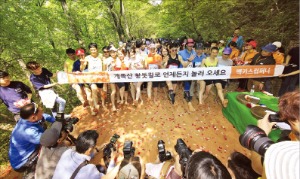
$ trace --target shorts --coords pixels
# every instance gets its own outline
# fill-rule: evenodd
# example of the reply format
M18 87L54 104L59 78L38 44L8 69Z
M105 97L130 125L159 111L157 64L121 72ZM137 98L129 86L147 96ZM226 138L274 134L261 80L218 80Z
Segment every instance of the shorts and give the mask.
M157 82L153 81L152 84L152 88L157 88L159 86L159 82Z
M227 81L221 80L204 80L206 84L206 86L209 85L219 83L221 84L223 89L224 89L227 83Z
M103 83L96 83L96 86L99 88L103 88Z
M115 84L119 87L117 88L121 88L125 86L125 91L128 91L129 87L129 83L128 83L122 82L124 83L117 83Z

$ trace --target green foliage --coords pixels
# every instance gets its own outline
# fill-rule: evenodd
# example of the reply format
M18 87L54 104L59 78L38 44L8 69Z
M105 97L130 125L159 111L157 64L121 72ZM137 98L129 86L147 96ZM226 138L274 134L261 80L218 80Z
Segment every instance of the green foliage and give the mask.
M232 34L235 27L241 27L241 34L246 39L253 38L258 41L259 47L274 41L281 41L287 48L291 42L299 39L299 0L246 0L242 1L236 0L227 1L205 0L163 0L162 4L154 6L150 4L148 0L122 0L124 8L120 13L120 0L89 0L79 1L35 0L31 1L19 0L5 0L0 5L0 69L10 73L13 80L18 80L30 85L26 70L21 66L30 61L37 61L53 72L63 69L63 64L66 59L65 50L70 47L75 49L81 47L87 48L89 42L96 42L100 48L110 42L117 43L119 38L112 16L109 10L109 3L113 4L112 10L117 16L124 30L128 27L129 34L125 36L127 40L131 37L140 38L150 37L154 38L165 37L176 38L184 36L196 38L199 33L206 40L225 40ZM70 85L64 85L56 88L57 93L67 100L67 112L71 112L72 108L80 104L74 90L70 90ZM2 103L0 106L1 114L11 116ZM62 3L67 2L64 8ZM1 121L4 116L0 115ZM39 99L35 97L36 102Z

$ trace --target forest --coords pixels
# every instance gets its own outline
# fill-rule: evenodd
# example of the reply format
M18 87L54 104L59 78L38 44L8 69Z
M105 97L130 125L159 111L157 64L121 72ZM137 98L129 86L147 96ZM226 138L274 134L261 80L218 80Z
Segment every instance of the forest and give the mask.
M152 38L170 38L174 39L184 37L196 38L200 35L205 41L218 40L227 40L232 34L235 27L240 27L242 36L246 39L256 39L259 47L271 42L281 41L287 52L291 46L299 42L299 0L293 0L30 0L2 0L0 8L0 69L8 72L13 80L21 81L30 86L29 77L30 73L24 66L29 61L37 61L53 72L63 69L64 62L67 58L65 51L68 47L76 49L80 47L86 48L90 42L96 42L100 48L111 42L117 45L119 41L125 41L133 39ZM56 92L68 101L67 112L71 112L73 108L80 104L79 100L75 97L75 91L68 85L61 85L56 87ZM13 123L12 116L4 105L0 103L0 124ZM1 145L7 143L10 131L1 129ZM5 152L0 152L6 156L0 157L0 165L4 165L7 158ZM35 93L34 100L39 101L38 97ZM6 147L1 146L1 151Z

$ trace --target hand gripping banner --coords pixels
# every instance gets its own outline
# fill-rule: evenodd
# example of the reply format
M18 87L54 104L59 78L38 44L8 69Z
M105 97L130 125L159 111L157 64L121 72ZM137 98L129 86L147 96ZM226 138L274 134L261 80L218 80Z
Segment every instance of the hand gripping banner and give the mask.
M130 82L137 82L160 81L181 81L196 80L219 79L227 79L250 78L258 78L273 77L281 75L284 69L284 65L260 65L256 66L237 66L215 67L188 68L168 69L135 70L114 71L100 72L74 72L72 73L58 72L57 76L58 80L58 83L64 84L69 83L107 83Z

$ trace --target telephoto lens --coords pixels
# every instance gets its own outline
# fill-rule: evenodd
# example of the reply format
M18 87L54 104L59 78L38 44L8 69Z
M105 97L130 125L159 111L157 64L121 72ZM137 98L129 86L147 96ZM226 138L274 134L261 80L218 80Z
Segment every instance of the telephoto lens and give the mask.
M264 156L265 153L269 146L273 144L274 142L269 139L264 131L258 127L254 125L248 125L245 131L239 138L240 144L244 147L250 150L253 150L262 156Z
M179 157L179 162L181 166L181 170L183 174L182 175L183 178L185 178L185 170L188 160L192 154L192 152L187 146L184 141L180 138L176 140L178 141L177 142L174 148L176 149L174 150L178 153Z

